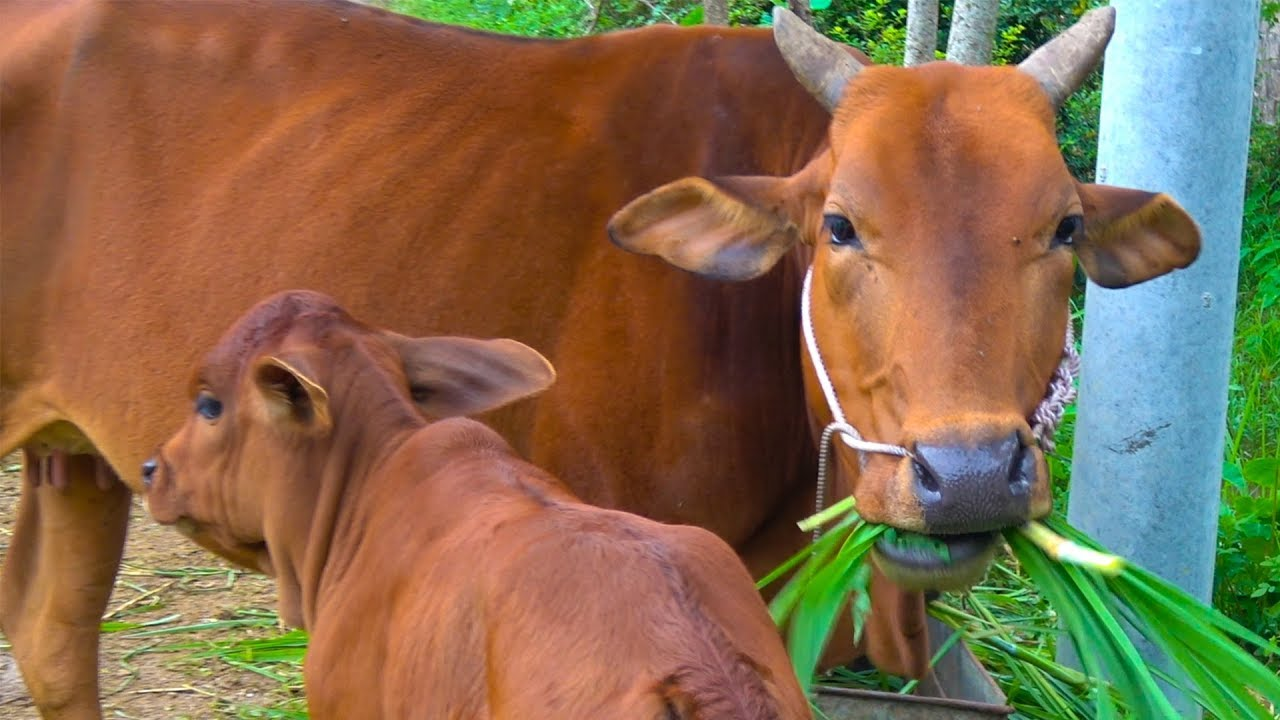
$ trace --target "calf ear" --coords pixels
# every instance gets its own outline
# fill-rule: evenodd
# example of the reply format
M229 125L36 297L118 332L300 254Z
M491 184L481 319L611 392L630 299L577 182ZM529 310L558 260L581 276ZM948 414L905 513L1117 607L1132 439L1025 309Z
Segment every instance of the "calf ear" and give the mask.
M494 409L545 390L555 380L555 370L549 361L535 350L517 341L506 339L483 340L455 337L409 338L388 333L388 338L400 353L414 402L425 415L436 418L477 414Z
M1079 184L1078 194L1082 202L1085 222L1084 238L1076 243L1075 250L1089 278L1099 285L1109 288L1123 288L1163 275L1175 269L1186 267L1198 257L1201 239L1199 228L1186 211L1167 195L1103 185Z
M298 360L287 361L278 357L267 357L258 362L253 373L253 381L262 398L270 420L310 434L324 434L332 426L327 391L309 376L305 364Z
M803 222L803 182L798 175L791 178L759 177L726 177L714 181L696 177L685 178L660 187L634 200L614 215L608 225L609 237L617 245L634 253L656 255L676 266L701 275L724 280L747 280L764 274L794 245L802 241L802 232L796 221Z

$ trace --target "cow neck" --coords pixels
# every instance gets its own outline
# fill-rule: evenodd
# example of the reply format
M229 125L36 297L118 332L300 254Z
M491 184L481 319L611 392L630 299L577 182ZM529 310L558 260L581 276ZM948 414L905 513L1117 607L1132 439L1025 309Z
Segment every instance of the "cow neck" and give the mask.
M368 482L379 466L425 424L414 408L401 408L403 412L390 416L382 422L336 423L331 438L332 445L312 474L320 480L315 502L311 510L305 538L290 559L300 595L295 600L309 630L314 630L319 599L323 588L343 560L343 538L366 500ZM375 393L363 393L363 408L341 407L335 415L339 417L377 417L374 413L366 412ZM378 452L368 452L367 448L376 448Z
M897 445L868 441L846 420L816 340L811 314L811 291L813 267L810 263L804 278L801 294L801 324L805 345L828 408L833 420L821 432L818 451L819 458L815 504L815 515L824 509L831 445L837 433L846 445L858 452L860 467L865 467L867 453L876 453L915 458L907 448ZM1055 446L1053 436L1064 415L1066 407L1076 395L1075 379L1079 372L1080 360L1075 344L1073 324L1068 314L1062 357L1049 383L1044 397L1032 414L1032 433L1045 452L1052 452ZM815 541L821 536L821 528L814 530L813 536Z

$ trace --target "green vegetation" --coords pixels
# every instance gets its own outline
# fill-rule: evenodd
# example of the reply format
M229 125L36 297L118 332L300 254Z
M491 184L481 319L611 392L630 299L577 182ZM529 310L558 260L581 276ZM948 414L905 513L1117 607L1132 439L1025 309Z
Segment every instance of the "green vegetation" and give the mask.
M983 602L965 592L970 613L935 602L934 613L957 628L957 634L994 655L1011 678L1020 711L1027 717L1176 719L1178 714L1157 684L1157 678L1171 681L1217 718L1269 720L1280 701L1280 678L1241 645L1249 646L1273 660L1280 659L1280 648L1149 572L1105 552L1089 538L1057 516L1004 532L1014 558L1039 594L1048 599L1054 613L1036 613L1044 631L1062 623L1087 674L1061 666L1045 655L1020 646ZM903 542L896 531L861 521L850 497L800 524L804 530L831 523L829 531L761 581L762 587L795 569L769 606L776 621L786 627L787 646L801 683L808 689L829 637L851 596L856 638L865 618L870 569L868 554L876 542ZM1170 658L1179 672L1173 677L1146 664L1124 628L1132 627ZM835 679L845 684L866 680L904 692L909 686L839 673ZM911 545L932 550L928 540Z
M279 632L280 622L273 610L239 609L229 613L226 619L179 625L172 625L177 615L142 624L128 623L104 623L102 632L122 632L133 638L148 638L156 642L132 653L130 657L157 654L174 657L174 662L196 668L212 661L238 671L259 675L279 685L286 700L265 706L237 703L215 696L210 699L221 717L233 716L245 720L305 720L307 716L302 676L302 662L306 651L307 634L299 630ZM213 639L208 635L226 630Z
M853 509L853 497L840 501L813 519L814 525L803 529L810 530L830 519L840 518L809 547L801 550L756 584L765 587L794 568L798 568L770 604L769 609L776 623L787 627L787 646L802 686L808 691L816 668L829 637L848 598L852 596L855 637L860 637L864 620L870 608L867 590L870 580L870 567L865 558L878 537L887 530L887 526L866 524Z
M1019 531L1005 531L1013 554L1058 613L1089 676L1113 678L1113 688L1136 718L1178 718L1155 683L1155 675L1164 675L1146 666L1117 618L1121 618L1166 655L1182 674L1174 683L1185 688L1199 705L1220 718L1271 720L1274 711L1260 703L1280 704L1280 678L1240 646L1247 643L1273 659L1280 659L1280 648L1192 598L1179 588L1138 567L1097 551L1102 549L1088 537L1067 525L1060 517L1052 517L1044 524L1032 523ZM1118 717L1117 710L1109 693L1097 693L1096 717Z
M1274 641L1280 638L1280 398L1280 161L1280 127L1254 124L1245 205L1234 357L1230 391L1223 495L1219 518L1219 546L1214 603L1231 617Z
M695 23L701 18L701 2L697 0L616 0L588 3L581 0L387 0L387 7L394 11L434 21L496 32L535 37L570 37L659 23Z

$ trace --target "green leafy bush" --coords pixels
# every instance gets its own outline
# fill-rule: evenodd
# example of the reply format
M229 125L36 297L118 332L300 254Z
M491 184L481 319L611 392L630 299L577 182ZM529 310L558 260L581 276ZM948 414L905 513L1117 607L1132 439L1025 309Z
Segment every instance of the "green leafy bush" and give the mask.
M438 22L510 34L546 37L565 37L586 33L590 19L587 6L580 0L390 0L387 8L393 11Z
M1280 638L1280 476L1280 163L1280 127L1254 124L1244 210L1237 319L1232 382L1229 389L1228 438L1221 509L1214 603L1231 617L1271 639Z

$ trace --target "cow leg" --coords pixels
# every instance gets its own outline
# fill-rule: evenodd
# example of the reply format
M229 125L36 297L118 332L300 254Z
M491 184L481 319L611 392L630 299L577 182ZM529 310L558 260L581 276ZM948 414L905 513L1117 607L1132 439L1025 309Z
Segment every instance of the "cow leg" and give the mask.
M28 479L23 485L16 523L0 579L0 621L38 710L46 720L96 720L101 717L98 693L99 626L121 560L132 494L121 481L103 482L102 460L95 456L81 455L59 458L57 463L39 463L28 451L24 464ZM62 476L56 484L51 476L55 471Z

